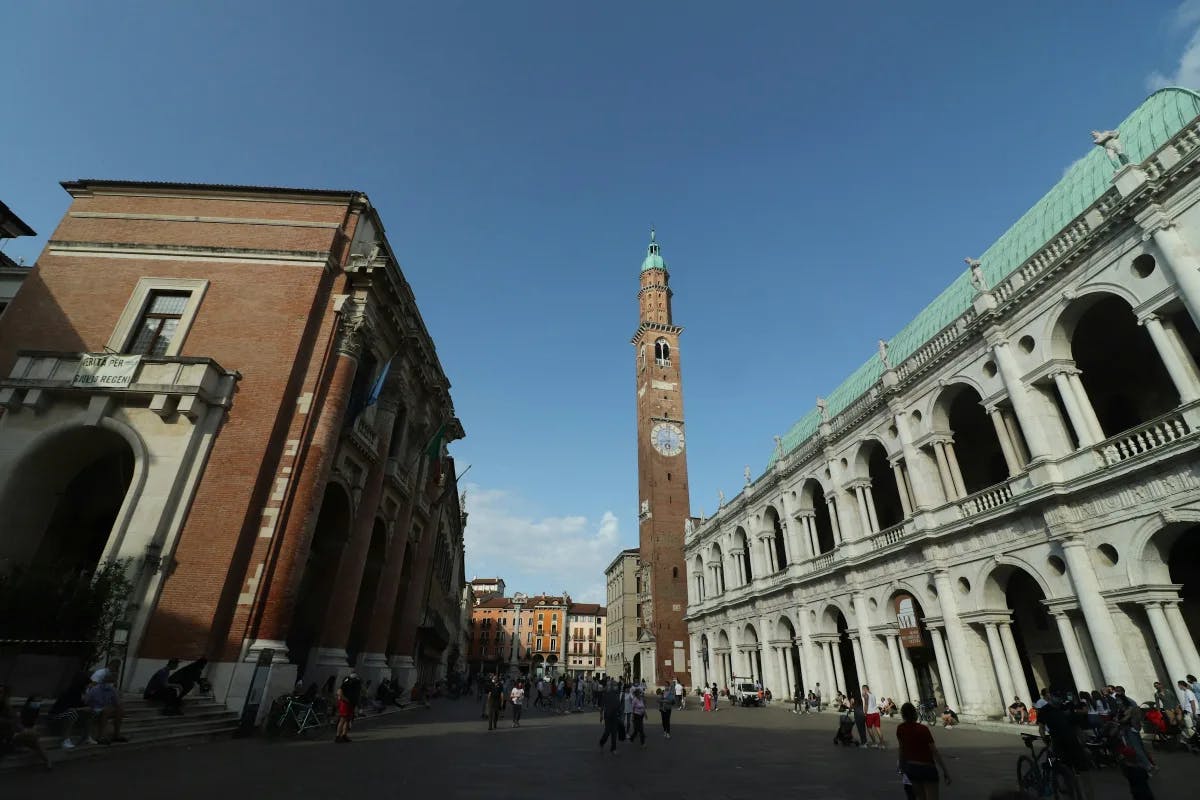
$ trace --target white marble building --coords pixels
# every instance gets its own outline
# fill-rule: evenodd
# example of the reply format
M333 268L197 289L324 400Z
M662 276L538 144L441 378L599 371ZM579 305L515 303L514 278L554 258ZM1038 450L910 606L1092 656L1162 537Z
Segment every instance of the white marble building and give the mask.
M690 644L705 681L728 684L734 675L759 675L778 697L820 683L825 697L869 683L876 693L902 700L937 696L968 717L999 716L1015 694L1028 703L1040 687L1090 688L1122 683L1137 701L1151 697L1153 681L1200 673L1200 466L1196 446L1200 439L1200 182L1192 172L1200 159L1200 94L1169 88L1152 95L1119 126L1119 139L1098 131L1096 147L910 323L779 439L768 470L687 537ZM901 633L896 608L909 595L919 629Z

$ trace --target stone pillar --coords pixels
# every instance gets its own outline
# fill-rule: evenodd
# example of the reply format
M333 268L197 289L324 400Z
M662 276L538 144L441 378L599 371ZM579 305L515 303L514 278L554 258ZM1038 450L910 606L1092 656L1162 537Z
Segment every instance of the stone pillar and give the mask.
M319 642L324 658L330 663L345 665L347 656L345 648L350 635L351 622L354 618L379 504L382 494L389 446L398 408L395 395L400 389L393 380L386 398L376 405L376 460L369 468L354 521L350 538L344 550L325 617ZM363 651L379 666L387 664L383 651L372 652ZM377 616L376 597L365 599Z
M901 647L901 661L908 693L907 699L917 705L921 699L921 688L916 676L911 657L907 648Z
M802 606L796 611L796 629L798 633L797 644L803 678L810 688L812 683L821 679L813 668L813 644L808 624L806 607Z
M1187 666L1187 673L1195 675L1200 674L1200 653L1181 613L1178 603L1174 602L1167 602L1163 607L1167 621L1181 650L1182 656Z
M962 476L961 469L956 456L953 440L946 440L943 445L950 472L950 474L959 497L966 497L968 493Z
M805 512L802 516L798 517L797 521L800 525L802 529L802 539L805 543L805 552L807 557L815 557L818 553L815 536L814 520L815 518L813 512Z
M854 595L854 606L862 653L863 666L866 672L860 670L861 682L868 685L873 681L878 682L883 679L883 670L878 663L876 649L873 645L873 635L870 631L867 617L868 609L865 593L859 592Z
M910 697L910 693L906 685L906 680L899 651L898 640L898 635L894 633L888 633L886 638L889 653L894 684L892 695L901 699L901 703Z
M273 563L269 567L267 590L259 610L259 618L254 630L255 640L251 647L252 654L264 648L274 648L279 655L286 652L286 640L295 607L299 585L308 556L344 419L345 412L357 368L362 345L361 321L343 317L339 329L332 371L312 436L309 441L286 515ZM296 658L303 658L308 654L291 654Z
M1006 409L1001 409L1000 413L1009 434L1009 440L1013 446L1022 469L1028 464L1032 457L1025 443L1024 438L1018 428L1018 423L1014 413Z
M933 508L939 504L922 458L913 441L912 433L909 427L909 416L897 402L889 403L889 408L892 412L900 441L903 455L908 471L913 502L917 510Z
M1011 626L1011 622L1006 622L999 624L999 633L1013 683L1013 691L1022 698L1030 706L1036 697L1030 689L1023 670ZM1009 702L1006 697L1005 704Z
M826 500L829 512L831 525L834 534L835 546L844 542L838 512L838 504L836 500L836 492L826 495Z
M1015 414L1025 435L1026 444L1033 460L1042 460L1051 457L1048 440L1043 430L1037 413L1028 394L1028 389L1021 380L1021 371L1006 339L996 331L991 331L987 336L989 347L995 358L996 362Z
M1021 472L1022 467L1003 417L1002 413L998 407L994 406L988 409L988 413L993 423L999 443L1001 447L1009 475L1011 477Z
M848 688L846 683L839 645L831 642L830 645L830 656L834 671L837 690L848 694Z
M1054 382L1065 407L1072 427L1079 442L1080 447L1090 447L1098 441L1094 436L1088 423L1083 414L1073 388L1070 383L1067 373L1063 371L1053 373Z
M1158 602L1146 602L1144 607L1168 673L1167 677L1173 689L1179 680L1184 679L1189 671L1163 610L1162 604Z
M945 701L948 706L956 711L960 710L958 698L951 666L942 640L940 629L931 629L931 636Z
M1104 673L1103 679L1107 684L1134 686L1133 675L1107 605L1100 593L1099 585L1083 540L1079 538L1071 538L1062 542L1071 581Z
M781 520L781 524L784 528L784 534L785 552L787 564L781 566L797 563L804 559L804 547L800 541L799 531L802 527L798 521L794 519L790 521Z
M1200 399L1193 382L1192 375L1180 358L1179 352L1175 348L1157 315L1151 313L1139 320L1139 324L1146 328L1161 359L1180 397L1182 403L1188 403Z
M1000 711L1002 715L1016 693L1010 667L1001 639L997 623L988 622L984 625L990 655L992 660L1000 691L1001 701Z
M864 684L869 684L869 676L863 654L863 646L860 635L851 635L850 637L855 665L859 685L852 688L857 689Z
M1094 686L1098 685L1091 676L1070 620L1065 612L1055 612L1053 614L1064 648L1075 685L1079 687Z
M955 589L946 570L940 569L935 572L935 582L951 657L956 667L955 677L957 681L957 688L961 690L960 701L963 705L958 711L977 716L986 714L983 695L979 688L975 671L971 667L972 661L969 655L969 648L962 624L958 617L957 605L954 595Z
M952 501L959 498L952 476L950 474L950 469L943 445L942 441L937 441L932 444L937 464L939 475L942 485L943 490L947 500Z
M1200 271L1187 243L1183 239L1173 219L1169 218L1161 206L1153 204L1134 218L1146 232L1142 238L1153 238L1161 256L1160 261L1166 274L1173 279L1178 288L1180 297L1195 323L1200 327Z
M746 584L744 572L744 565L742 557L742 550L738 549L730 550L729 556L733 559L734 573L738 588Z
M912 516L913 511L910 499L910 492L905 478L903 466L900 461L893 461L891 465L893 469L895 479L898 489L904 518L908 518Z
M861 528L867 535L877 532L877 527L872 524L872 519L868 509L865 487L862 485L854 486L854 491L856 495L861 523Z
M1067 378L1075 394L1080 410L1096 441L1102 441L1107 438L1101 426L1090 399L1082 383L1078 370L1067 373Z
M768 555L764 550L761 539L759 540L760 547L753 547L752 540L748 538L747 545L750 554L753 577L752 575L752 580L760 580L770 573L767 564Z
M866 504L872 532L879 532L881 529L877 515L877 511L873 495L873 487L869 484L863 487L863 491L866 497Z

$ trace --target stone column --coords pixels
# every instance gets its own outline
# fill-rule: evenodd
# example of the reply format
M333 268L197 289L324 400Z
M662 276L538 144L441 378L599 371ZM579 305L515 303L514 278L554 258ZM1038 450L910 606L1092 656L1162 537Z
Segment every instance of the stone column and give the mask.
M946 570L939 569L935 573L935 582L951 657L956 667L957 688L961 690L960 700L962 707L957 710L976 716L986 713L982 693L979 689L975 671L971 667L971 660L966 635L958 615L956 600L954 594L955 589Z
M376 406L376 460L369 467L351 534L342 556L319 640L323 662L345 666L347 655L345 650L351 631L351 622L356 614L360 590L383 488L389 446L398 408L397 401L399 386L394 379L386 389L387 393ZM386 657L383 651L364 651L363 655L377 667L386 666ZM378 614L375 604L378 591L376 586L376 597L367 598L365 602Z
M798 633L797 645L800 661L800 666L805 681L810 684L821 679L813 668L812 650L813 644L808 624L806 607L802 606L796 611L796 629Z
M822 679L825 683L824 688L824 694L831 698L837 692L837 676L834 668L832 652L828 642L817 643L819 661L822 666Z
M1079 687L1093 686L1097 685L1090 673L1070 620L1065 612L1051 613L1055 620L1062 641L1074 682Z
M251 652L270 647L280 654L286 652L286 640L295 607L300 580L308 558L315 529L332 465L363 342L361 319L342 316L340 323L332 370L314 429L297 476L293 495L287 509L279 544L267 575L268 585L260 608ZM292 654L294 658L303 658L308 654Z
M854 595L854 603L856 622L858 628L863 664L865 671L860 670L861 682L869 685L872 680L877 682L883 679L883 670L877 662L875 643L871 641L874 635L870 632L867 616L868 608L865 593L859 592Z
M940 629L931 629L931 636L935 653L935 658L938 668L940 680L947 705L956 711L961 710L959 704L957 693L954 683L954 676L942 639Z
M742 550L736 549L730 551L729 556L733 559L734 565L734 573L738 588L744 586L746 582L744 572L744 565L742 557Z
M1173 279L1179 291L1180 297L1195 323L1200 327L1200 271L1187 243L1183 239L1173 219L1169 218L1161 206L1153 204L1134 218L1146 232L1142 238L1153 238L1161 256L1160 261L1167 276Z
M834 643L830 643L830 655L834 669L837 689L844 693L848 693L848 688L846 682L839 644Z
M806 512L796 519L801 528L802 532L801 538L805 544L805 556L812 557L816 556L818 552L814 535L814 526L813 524L814 516L812 512Z
M901 660L906 684L908 692L907 699L915 704L919 703L921 699L921 690L908 649L901 646Z
M913 437L909 425L909 416L898 403L889 403L901 444L904 460L908 470L913 503L918 510L936 507L939 503L919 452L913 442Z
M1011 439L1001 411L998 407L994 406L988 409L988 413L993 423L996 433L1006 464L1007 469L1010 477L1020 473L1022 468L1013 443Z
M966 497L968 493L966 489L960 466L957 460L953 440L946 440L943 445L951 476L959 497Z
M939 475L946 498L950 501L959 499L956 486L950 473L950 469L947 457L944 449L943 442L937 441L932 444L937 463Z
M865 488L862 484L854 487L854 491L856 495L861 523L861 528L867 535L877 532L877 527L872 524L871 516L868 510Z
M835 546L844 542L838 514L838 504L836 500L836 492L825 496L829 512L831 525L834 534Z
M1080 447L1090 447L1097 442L1083 414L1073 388L1065 371L1054 372L1053 377L1056 387L1066 409L1071 425L1075 432Z
M784 538L786 562L785 566L799 562L804 559L804 547L800 542L799 531L802 525L796 520L780 520L784 530Z
M1001 701L1000 709L1002 713L1016 693L1012 678L1011 670L1001 639L997 623L988 622L984 625L990 655L992 660L1000 691Z
M1197 394L1190 372L1180 358L1178 352L1170 340L1158 316L1154 314L1150 314L1139 320L1139 324L1146 328L1161 359L1180 396L1182 404L1200 399L1200 394Z
M1166 602L1163 607L1167 621L1181 650L1185 662L1188 666L1187 673L1195 675L1200 673L1200 653L1183 617L1177 602Z
M872 532L879 532L881 528L878 520L876 508L873 495L873 487L869 484L862 488L866 498L866 504Z
M1013 683L1013 691L1022 697L1023 701L1031 705L1035 698L1034 694L1030 689L1021 664L1018 651L1012 631L1011 622L1006 622L999 624L999 633ZM1005 704L1009 702L1006 697Z
M1134 686L1133 675L1107 605L1100 593L1099 585L1083 540L1079 538L1072 538L1062 542L1071 581L1104 673L1103 679L1107 684Z
M904 518L908 518L912 516L913 511L911 503L909 490L905 478L903 466L900 461L893 461L891 465L893 469L895 479L898 489Z
M1012 445L1023 470L1032 457L1026 445L1021 432L1018 428L1018 422L1014 414L1005 409L1001 409L1000 414L1009 433L1009 440Z
M1015 414L1025 435L1026 443L1033 460L1041 460L1051 457L1051 453L1036 410L1033 406L1026 387L1021 379L1021 371L1006 339L999 332L991 331L986 336L990 349L993 354Z
M852 687L857 689L863 684L869 684L869 676L863 654L863 646L860 635L851 635L850 637L855 665L858 681L858 686Z
M769 555L762 546L762 540L759 539L760 546L756 548L752 545L752 540L748 539L747 545L750 553L752 572L753 573L752 580L760 580L766 576L770 571L768 565Z
M898 646L898 634L888 633L886 637L894 683L893 696L901 698L901 703L910 696L907 686Z
M1149 620L1167 671L1169 681L1173 687L1180 680L1185 678L1189 671L1182 654L1164 613L1161 602L1146 602L1144 607Z
M1067 378L1075 394L1080 410L1096 441L1102 441L1107 438L1098 419L1090 399L1082 383L1078 370L1067 373Z

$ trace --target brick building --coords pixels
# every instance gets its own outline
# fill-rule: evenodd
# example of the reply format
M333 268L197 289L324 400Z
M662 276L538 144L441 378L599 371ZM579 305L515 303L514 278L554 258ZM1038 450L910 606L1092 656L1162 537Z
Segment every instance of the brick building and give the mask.
M0 316L15 297L31 269L20 265L4 253L2 249L6 239L35 235L35 231L13 212L4 203L0 201Z
M323 678L353 666L370 679L390 673L403 685L441 675L455 661L463 586L463 514L447 445L463 435L433 343L371 201L361 192L81 180L63 184L73 200L16 299L0 320L0 482L0 568L86 571L107 560L123 559L133 586L124 624L129 629L122 686L135 689L168 657L210 658L209 678L220 696L238 703L260 652L273 650L272 687Z

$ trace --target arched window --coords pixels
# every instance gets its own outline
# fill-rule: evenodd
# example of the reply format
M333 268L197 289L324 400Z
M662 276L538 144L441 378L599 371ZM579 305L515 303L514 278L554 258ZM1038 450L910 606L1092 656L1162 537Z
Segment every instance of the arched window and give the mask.
M660 338L655 343L655 359L657 364L661 366L670 365L671 352L669 343L664 339Z

